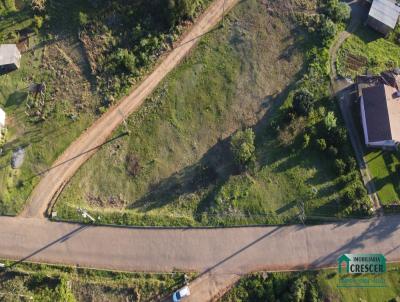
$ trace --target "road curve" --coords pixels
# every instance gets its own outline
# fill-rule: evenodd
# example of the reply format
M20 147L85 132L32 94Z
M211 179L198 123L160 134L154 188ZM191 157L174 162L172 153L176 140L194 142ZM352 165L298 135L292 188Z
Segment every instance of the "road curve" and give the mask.
M51 222L44 219L0 217L0 258L63 264L127 271L168 272L176 270L201 272L201 276L191 284L193 295L190 301L208 301L225 287L230 285L241 276L250 272L262 270L276 271L281 270L296 270L329 267L335 266L337 257L344 253L383 253L389 261L400 261L400 216L388 216L368 220L352 221L312 226L297 225L277 227L273 226L265 227L199 229L127 228L120 227L88 226L76 224Z
M48 207L63 187L79 168L84 163L97 151L98 147L105 143L114 130L123 122L124 118L137 110L144 101L152 92L170 71L172 71L197 43L200 37L208 32L221 20L224 11L228 11L237 4L240 0L216 0L198 20L194 26L185 34L178 47L171 51L145 80L140 83L132 92L115 106L111 108L76 140L67 149L44 175L33 191L21 216L28 218L43 218Z

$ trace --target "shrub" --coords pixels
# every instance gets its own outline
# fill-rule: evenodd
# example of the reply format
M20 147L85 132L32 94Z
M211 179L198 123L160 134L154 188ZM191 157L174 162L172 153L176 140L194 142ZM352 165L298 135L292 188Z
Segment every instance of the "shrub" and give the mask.
M329 153L332 157L336 157L338 154L338 150L337 148L333 146L329 146L328 151Z
M341 159L336 159L335 162L335 167L338 174L338 175L342 175L345 174L346 169L346 165L344 161Z
M312 93L308 90L304 88L295 92L293 99L293 107L296 113L300 115L308 115L311 111L313 107L314 99L314 97Z
M332 130L332 129L337 127L337 120L334 114L334 112L330 111L326 116L324 119L324 124L326 128L328 131Z
M249 128L243 131L239 131L234 134L231 140L231 150L233 154L235 162L241 167L245 167L254 160L255 152L255 144L254 146L255 135L252 129Z
M351 9L349 5L347 3L341 2L337 0L329 0L327 4L327 13L331 19L335 22L344 22L349 20L351 15Z
M82 27L86 26L89 22L89 19L87 14L83 12L79 12L79 17L78 15L79 21L79 23L81 27Z
M335 37L337 30L336 24L330 19L328 18L326 18L322 21L320 31L321 36L323 39L323 43L325 44Z
M46 0L32 0L31 5L31 6L34 11L38 11L41 12L45 10L46 6Z
M43 17L40 16L36 16L35 14L34 19L34 24L36 29L39 30L42 28L43 24Z
M303 138L303 142L302 146L304 150L306 148L309 146L310 142L310 135L308 134L304 134Z
M130 175L135 177L136 176L140 173L141 169L140 163L138 158L135 154L131 153L127 155L126 159L126 163L127 171Z
M327 146L325 139L321 138L320 139L316 139L318 140L316 141L318 149L322 151L326 150Z
M355 157L349 156L346 161L347 169L348 172L351 172L357 169L357 163L355 159L353 158Z

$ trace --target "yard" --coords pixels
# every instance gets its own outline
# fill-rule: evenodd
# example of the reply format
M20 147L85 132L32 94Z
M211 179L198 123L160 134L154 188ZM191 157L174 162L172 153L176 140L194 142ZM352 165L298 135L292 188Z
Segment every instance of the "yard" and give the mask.
M397 204L398 205L400 201L400 162L397 153L392 152L388 151L382 151L368 151L366 155L366 161L373 177L374 182L377 190L378 196L383 206L385 206Z
M327 74L329 57L327 51L314 47L315 39L286 12L289 5L294 11L311 15L316 9L316 3L307 1L261 2L250 0L238 5L229 15L223 28L219 27L204 37L191 55L164 82L140 110L126 121L131 134L128 139L105 146L86 163L71 180L62 193L54 209L61 219L81 220L75 208L84 206L102 223L144 225L200 225L297 222L302 209L311 219L336 218L354 215L343 197L352 181L359 183L359 176L354 169L339 176L329 155L311 148L303 148L301 141L305 125L296 136L292 135L295 142L283 146L268 125L278 115L280 105L290 96L297 85L309 85L320 98L309 121L310 125L321 124L327 109L335 111L335 103L327 98L329 78ZM229 149L230 136L238 130L250 126L255 128L257 153L254 170L238 174ZM341 150L353 162L351 152L346 143ZM312 61L310 74L305 75L308 61ZM114 135L126 131L123 125Z

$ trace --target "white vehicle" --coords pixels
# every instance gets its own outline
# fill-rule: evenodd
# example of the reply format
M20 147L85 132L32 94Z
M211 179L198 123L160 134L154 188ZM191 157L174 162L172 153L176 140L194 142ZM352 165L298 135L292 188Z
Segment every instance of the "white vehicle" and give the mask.
M174 302L179 302L184 298L190 296L190 291L188 286L186 286L182 288L174 293L172 297Z

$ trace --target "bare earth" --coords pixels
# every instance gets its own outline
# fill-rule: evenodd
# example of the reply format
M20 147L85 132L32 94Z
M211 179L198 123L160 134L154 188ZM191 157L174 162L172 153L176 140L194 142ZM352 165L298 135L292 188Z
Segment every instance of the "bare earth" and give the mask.
M344 253L383 253L389 261L400 261L400 216L390 216L361 221L354 221L305 227L301 225L278 227L259 227L215 229L174 229L106 227L98 226L84 226L77 224L50 222L44 219L0 217L0 258L5 258L52 263L57 263L126 271L169 272L175 270L203 272L203 275L191 284L192 294L190 301L209 301L219 292L231 284L244 274L261 270L293 270L310 269L335 266L337 257Z
M169 53L165 58L149 76L125 98L117 105L109 110L88 129L72 144L68 148L43 177L34 190L27 203L27 205L21 215L23 217L44 217L48 207L63 187L79 168L84 163L93 155L101 144L105 143L115 129L123 122L124 118L128 116L140 107L140 106L168 73L173 70L195 45L201 36L205 34L209 31L222 19L224 3L225 1L225 12L233 7L239 0L216 0L200 18L192 28L183 38L179 46Z

